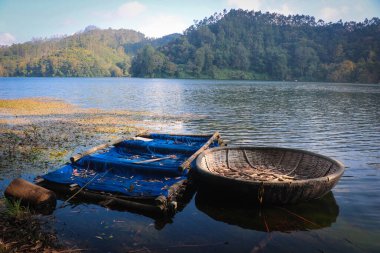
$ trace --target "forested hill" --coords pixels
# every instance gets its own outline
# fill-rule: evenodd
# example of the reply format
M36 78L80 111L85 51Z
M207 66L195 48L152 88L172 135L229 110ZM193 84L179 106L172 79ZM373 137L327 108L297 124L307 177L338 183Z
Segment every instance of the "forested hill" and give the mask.
M229 12L219 13L198 22L186 30L183 36L157 49L148 46L141 50L133 60L131 71L134 76L147 77L164 77L236 79L281 80L293 80L376 83L380 82L380 18L375 18L359 23L352 22L346 23L326 23L321 20L317 21L312 17L300 15L288 16L272 13L251 12L240 10L233 10Z
M321 20L317 21L312 17L303 15L285 16L279 14L237 10L223 12L197 22L186 30L183 35L177 34L169 35L156 40L147 38L144 34L131 30L121 29L117 30L109 29L104 30L91 26L74 35L33 41L8 47L0 47L0 76L124 76L151 77L202 78L231 79L281 80L380 83L380 18L375 18L358 23L326 23Z
M171 40L177 38L179 35L170 35L156 40L152 39L146 38L144 34L131 30L121 29L117 30L111 29L102 30L94 26L88 26L85 30L77 33L71 36L35 40L26 43L13 45L9 47L0 47L0 76L72 76L77 77L82 76L86 77L101 76L130 76L129 72L132 53L143 47L144 45L151 44L157 47L167 43Z

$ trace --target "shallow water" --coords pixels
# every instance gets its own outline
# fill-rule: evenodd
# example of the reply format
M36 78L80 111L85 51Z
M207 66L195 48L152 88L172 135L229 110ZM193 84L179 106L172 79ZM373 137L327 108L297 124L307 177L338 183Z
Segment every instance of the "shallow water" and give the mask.
M265 208L261 210L253 208L239 208L214 202L197 193L186 206L170 220L157 220L133 213L115 211L91 204L74 204L54 212L51 221L60 239L68 244L99 252L125 252L129 250L140 250L135 252L248 252L380 252L380 218L380 85L349 84L230 81L220 81L106 78L0 78L0 98L43 97L59 98L86 108L123 109L181 116L173 130L184 133L207 133L219 130L224 138L231 144L290 147L309 150L338 159L346 165L346 172L331 194L320 200L295 206ZM0 189L3 190L9 178L0 171Z

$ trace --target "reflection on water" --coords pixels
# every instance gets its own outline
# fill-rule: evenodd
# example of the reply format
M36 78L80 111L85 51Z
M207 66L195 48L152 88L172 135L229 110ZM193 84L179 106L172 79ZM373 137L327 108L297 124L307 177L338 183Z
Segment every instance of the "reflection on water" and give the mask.
M112 108L151 112L179 117L177 127L170 128L183 133L209 133L218 129L224 138L230 140L230 144L269 146L278 146L310 150L342 161L347 169L332 193L317 201L279 208L248 209L214 203L197 194L182 210L162 225L159 220L129 212L113 210L90 204L80 204L68 206L55 212L52 221L59 237L64 241L92 251L101 252L179 252L257 252L257 245L263 245L260 250L266 252L380 252L380 216L380 85L231 81L221 81L109 78L0 78L0 98L49 97L60 98L83 107ZM0 172L0 178L8 177Z
M110 212L127 212L144 216L152 219L154 225L153 227L158 230L162 230L167 224L172 224L175 214L170 213L165 215L161 213L146 211L137 210L132 207L121 206L117 204L112 203L112 201L107 201L102 198L97 198L93 196L87 198L84 196L71 199L72 193L67 193L67 190L61 189L55 185L55 192L58 200L66 205L56 205L60 208L64 207L62 206L68 205L75 209L75 208L79 207L79 208L83 205L90 205L105 208ZM185 191L181 193L181 195L176 198L177 205L177 209L176 213L182 212L192 199L195 193L195 189L194 186L188 186ZM46 187L46 182L45 185L41 183L41 186ZM27 178L25 179L31 181L31 178ZM65 201L69 199L71 200L67 203Z
M201 192L198 192L195 198L195 203L197 208L215 220L224 222L231 225L235 225L247 229L268 232L278 231L283 232L287 232L318 229L329 227L335 222L339 214L339 208L331 191L320 199L292 205L274 206L248 206L240 201L221 199L216 199L211 196Z

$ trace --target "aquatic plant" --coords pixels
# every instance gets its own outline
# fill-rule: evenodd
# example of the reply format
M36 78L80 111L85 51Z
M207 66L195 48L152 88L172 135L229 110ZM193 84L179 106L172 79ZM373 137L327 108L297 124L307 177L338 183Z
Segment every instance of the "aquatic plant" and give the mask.
M3 135L5 140L6 141L2 144L8 146L3 150L5 151L7 156L11 158L12 158L15 156L17 147L19 144L21 140L21 139L16 133L12 132L7 132Z
M31 216L31 213L29 207L26 207L21 204L21 200L10 200L6 198L4 198L5 207L4 214L9 217L17 219L23 219L27 218Z
M42 138L41 132L38 126L34 124L33 124L28 127L29 128L24 129L23 133L24 135L23 142L29 143L31 144L38 145L40 142Z
M65 149L61 150L51 150L49 153L49 157L50 159L61 160L67 155L69 151Z

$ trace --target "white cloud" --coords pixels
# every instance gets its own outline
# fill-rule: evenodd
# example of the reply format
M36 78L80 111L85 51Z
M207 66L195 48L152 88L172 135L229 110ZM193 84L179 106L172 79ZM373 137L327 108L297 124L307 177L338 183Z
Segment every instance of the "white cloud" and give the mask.
M180 33L184 31L188 26L188 25L182 18L182 17L174 15L158 15L147 19L141 26L139 30L149 37L160 37L173 33Z
M120 6L117 10L115 14L119 16L120 17L134 17L139 15L145 11L146 7L142 4L136 1L132 2L128 2Z
M8 33L1 33L0 36L0 45L11 45L15 43L16 41L16 39L12 34Z
M262 0L227 0L227 5L231 8L238 8L246 10L245 9L259 11L262 6Z
M274 12L286 15L293 14L296 12L293 5L294 5L294 2L284 3L281 6L281 3L285 1L261 0L227 0L227 5L231 8L238 8L246 10L262 11L264 12L268 11L269 12Z
M159 11L149 7L149 5L144 5L136 1L128 2L121 5L116 9L108 11L98 12L91 13L96 17L96 21L92 23L100 27L127 28L136 30L143 33L149 37L161 37L173 33L181 33L189 26L189 22L185 22L185 17L183 17L174 13Z
M284 4L279 8L275 8L267 10L270 12L281 13L279 14L290 15L295 14L295 11L290 7L288 6L290 5Z
M322 8L318 16L322 19L326 21L337 21L341 19L344 19L348 13L349 9L345 6L342 6L338 8L326 7Z
M330 7L326 7L322 9L320 13L320 17L324 20L329 21L334 20L338 15L339 17L339 11L336 9Z
M67 18L63 20L61 24L65 26L69 26L76 25L78 23L77 20L76 20L72 18Z
M136 1L132 1L134 2L128 2L123 4L116 9L111 11L93 12L93 15L102 18L106 20L113 20L117 19L119 20L125 18L131 18L136 17L145 12L146 8L146 6Z

